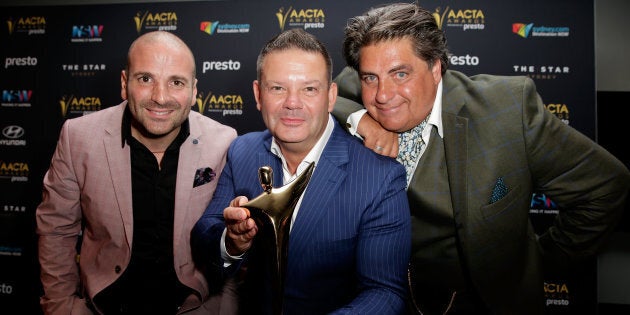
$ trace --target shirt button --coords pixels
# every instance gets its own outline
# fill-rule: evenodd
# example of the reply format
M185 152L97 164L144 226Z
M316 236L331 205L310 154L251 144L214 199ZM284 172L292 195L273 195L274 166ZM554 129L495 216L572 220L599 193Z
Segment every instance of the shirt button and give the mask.
M117 265L116 267L115 265L115 273L117 273L117 274L121 272L121 267Z

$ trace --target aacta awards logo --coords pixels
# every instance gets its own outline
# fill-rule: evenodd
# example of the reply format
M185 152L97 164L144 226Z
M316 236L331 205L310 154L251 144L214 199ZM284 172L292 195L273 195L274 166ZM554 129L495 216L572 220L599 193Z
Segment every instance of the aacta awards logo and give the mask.
M482 9L451 9L447 6L445 10L441 12L441 7L437 7L432 14L439 28L443 30L443 26L460 28L464 31L471 30L485 30L485 16Z
M145 13L139 12L133 18L136 26L136 30L139 34L144 29L148 31L156 30L169 31L173 31L177 30L178 19L176 12L164 12L152 13L148 11L143 12Z
M566 124L568 125L570 122L569 115L570 113L567 105L565 104L555 104L551 103L549 104L545 104L545 106L551 113L555 115L560 119Z
M325 15L323 9L302 9L298 10L294 9L290 6L288 10L285 11L283 6L279 9L276 15L281 31L287 26L294 28L298 28L309 29L313 28L320 29L325 27Z
M101 101L99 97L77 97L73 95L68 96L63 96L59 102L61 110L62 117L67 117L71 114L76 115L83 115L91 113L97 111L101 109Z
M45 34L46 30L46 19L42 16L32 16L28 17L20 17L14 20L10 17L7 21L7 24L9 35L13 35L15 33L23 33L29 35L38 35Z
M552 282L547 280L544 284L544 292L546 301L545 303L547 307L554 306L568 307L571 303L571 298L568 286L566 282L562 281L558 281Z
M0 178L8 179L12 182L24 182L28 181L29 171L29 165L25 162L9 162L0 160Z
M442 12L440 12L441 8L442 7L437 7L433 13L432 14L437 24L439 29L442 29L443 27L443 23L445 19L445 16L449 10L449 9L448 5L445 10Z
M196 102L200 114L211 113L220 113L224 116L238 115L242 115L243 101L241 96L232 94L224 95L218 95L208 92L205 96L203 92L200 92L197 97Z

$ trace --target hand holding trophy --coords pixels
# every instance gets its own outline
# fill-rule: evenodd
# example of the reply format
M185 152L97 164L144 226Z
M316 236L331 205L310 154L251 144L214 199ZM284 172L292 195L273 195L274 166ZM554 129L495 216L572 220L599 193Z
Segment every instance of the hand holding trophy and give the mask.
M283 291L291 218L299 199L306 188L314 168L314 163L311 163L296 179L284 186L277 188L273 188L273 170L268 166L264 166L259 169L259 179L264 191L259 196L242 206L250 211L252 217L261 231L260 236L266 238L264 241L270 262L269 266L276 267L269 271L272 275L273 283L274 314L282 314Z

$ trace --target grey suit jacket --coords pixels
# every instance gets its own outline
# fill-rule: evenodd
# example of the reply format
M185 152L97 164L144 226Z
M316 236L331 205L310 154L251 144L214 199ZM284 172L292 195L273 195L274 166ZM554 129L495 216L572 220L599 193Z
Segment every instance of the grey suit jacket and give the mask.
M84 314L89 312L82 298L78 294L83 293L85 298L92 298L99 292L112 283L123 273L130 260L133 232L130 149L122 143L121 124L126 102L80 118L67 120L63 125L50 167L44 178L43 201L36 210L37 230L39 237L39 254L44 295L41 300L44 311L48 314ZM190 296L183 309L195 308L209 297L207 281L192 262L189 240L192 227L204 211L212 196L225 163L227 148L236 135L235 129L220 124L192 110L189 116L190 135L181 146L177 173L174 218L174 267L180 282L197 291L202 300ZM216 179L194 188L193 182L197 169L209 167L216 173ZM75 261L77 240L82 229L82 221L86 222L82 242L79 265Z
M459 72L449 70L443 76L443 118L445 159L457 234L463 255L463 264L467 266L473 284L486 304L495 312L515 314L539 314L543 312L543 261L559 263L566 257L593 255L614 228L614 224L621 214L630 183L630 174L624 165L603 148L547 111L530 78L481 75L468 77ZM346 97L335 105L335 117L345 122L348 114L360 108L360 84L356 73L347 67L335 80L340 87L340 96ZM543 193L558 204L560 211L552 226L542 235L535 235L529 216L530 204L533 192ZM499 200L490 204L490 198L499 177L503 179L508 192ZM426 221L417 205L411 204L413 220ZM426 236L427 231L413 230L414 243ZM418 247L412 248L412 264L418 255ZM410 196L416 188L412 182L408 190Z

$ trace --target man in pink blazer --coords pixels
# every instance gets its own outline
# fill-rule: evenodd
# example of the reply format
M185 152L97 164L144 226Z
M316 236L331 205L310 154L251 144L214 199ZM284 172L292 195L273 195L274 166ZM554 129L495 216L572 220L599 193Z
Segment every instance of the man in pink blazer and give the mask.
M50 167L44 178L43 199L36 212L39 257L44 294L40 301L45 314L141 314L218 313L218 297L212 299L207 281L192 261L189 242L190 231L210 201L225 163L226 150L236 135L235 130L190 110L197 94L194 57L190 49L181 39L169 32L150 32L137 38L128 50L128 66L120 73L123 103L80 118L67 120L63 126Z

